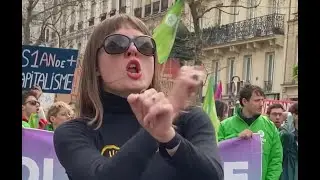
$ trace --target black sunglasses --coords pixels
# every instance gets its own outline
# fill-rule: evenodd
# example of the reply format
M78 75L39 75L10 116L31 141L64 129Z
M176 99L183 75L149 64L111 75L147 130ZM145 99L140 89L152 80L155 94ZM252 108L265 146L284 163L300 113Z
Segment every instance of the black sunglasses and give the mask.
M156 50L156 44L153 38L149 36L145 35L139 36L132 38L129 37L125 35L119 34L112 34L105 37L102 47L104 48L105 52L112 55L117 54L121 54L127 51L129 48L132 42L133 42L138 51L142 54L148 56L152 56L155 54Z

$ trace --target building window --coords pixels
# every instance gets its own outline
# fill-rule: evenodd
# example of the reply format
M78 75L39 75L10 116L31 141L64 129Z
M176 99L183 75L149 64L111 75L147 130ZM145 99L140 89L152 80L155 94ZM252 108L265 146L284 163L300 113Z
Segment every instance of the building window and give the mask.
M74 48L73 47L73 41L72 40L68 40L68 44L70 49Z
M219 7L223 6L223 4L218 4L217 7L217 19L218 17L217 21L217 25L220 26L222 25L222 12Z
M74 23L76 20L76 16L75 11L73 8L71 11L70 20L71 18L71 23Z
M156 14L159 13L160 7L160 0L153 0L153 6L152 7L153 11L152 9L152 14Z
M278 14L280 13L280 9L279 4L280 0L269 0L269 14Z
M107 7L108 1L107 0L103 0L102 3L102 13L108 12L107 11Z
M83 27L83 22L82 21L78 23L78 30L81 30Z
M145 3L145 15L144 16L146 17L150 15L151 15L151 0L146 0Z
M94 17L92 17L87 21L89 22L89 26L93 26L94 24Z
M274 62L275 56L274 52L269 52L271 53L267 53L266 56L266 67L267 71L266 72L266 76L265 81L272 82L273 82L274 68Z
M246 56L244 56L243 65L243 80L247 82L250 82L251 81L252 65L252 56L250 55Z
M74 24L73 24L69 26L69 31L71 34L74 30ZM74 22L73 20L72 22Z
M61 27L62 29L66 28L67 18L67 14L64 12L63 11L62 19L60 23L61 23Z
M161 12L166 11L168 8L168 0L161 0Z
M46 29L45 40L47 42L49 42L49 38L50 34L49 29Z
M91 19L93 17L95 17L96 6L96 2L94 1L92 1L91 6L91 10L90 8L91 12L90 10L90 15Z
M139 18L143 17L142 16L142 0L134 0L134 5L133 3L134 9L134 16L138 17Z
M51 35L51 39L55 39L56 37L56 32L52 32Z
M232 1L231 4L231 11L233 15L230 15L231 21L231 23L233 23L237 21L237 15L234 15L238 13L237 12L238 1Z
M228 65L227 78L228 82L231 82L232 78L235 74L235 58L233 57L231 58L229 58L228 61Z
M115 15L117 10L117 0L112 0L112 6L111 10L109 14L110 14L110 17Z
M79 51L81 51L81 45L80 41L77 45L78 52Z
M61 31L61 35L63 36L66 35L66 29L64 27Z
M84 20L84 8L82 4L81 4L79 8L79 20L80 22Z
M126 13L126 0L119 0L119 13Z
M140 7L136 8L134 10L134 15L139 18L141 18L142 14L142 8Z
M213 61L213 66L212 70L213 68L214 80L217 84L219 80L220 80L219 71L219 61Z
M247 11L247 19L251 19L255 17L255 8L248 8ZM256 4L256 0L247 0L247 7L254 7Z
M298 58L299 60L298 53L298 36L296 36L296 64L298 64Z

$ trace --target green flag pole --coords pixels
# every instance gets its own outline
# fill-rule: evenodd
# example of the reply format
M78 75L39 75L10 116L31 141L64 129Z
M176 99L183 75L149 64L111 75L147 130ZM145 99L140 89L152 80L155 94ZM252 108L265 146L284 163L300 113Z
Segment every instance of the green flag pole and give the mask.
M184 0L178 0L168 11L164 18L163 19L160 25L155 28L153 35L153 37L156 43L157 48L158 62L158 63L162 64L166 62L167 61L173 46L175 39L177 30L181 17L182 11L184 7Z

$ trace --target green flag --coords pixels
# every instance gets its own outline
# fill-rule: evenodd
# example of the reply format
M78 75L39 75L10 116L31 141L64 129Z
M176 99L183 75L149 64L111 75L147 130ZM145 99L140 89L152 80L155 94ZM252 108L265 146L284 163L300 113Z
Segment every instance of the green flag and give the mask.
M168 11L166 15L159 26L156 27L153 33L153 37L156 43L157 47L158 63L162 64L166 62L169 56L176 37L176 32L181 18L181 14L184 6L184 0L178 0Z
M203 110L208 114L215 129L216 135L216 139L218 142L218 130L220 125L220 121L217 116L215 104L214 95L214 81L212 76L210 76L209 80L205 97L203 105Z

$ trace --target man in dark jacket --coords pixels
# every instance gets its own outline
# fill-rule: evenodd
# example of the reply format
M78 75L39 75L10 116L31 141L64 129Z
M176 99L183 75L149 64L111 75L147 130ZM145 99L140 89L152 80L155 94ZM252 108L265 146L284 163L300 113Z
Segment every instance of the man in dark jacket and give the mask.
M293 132L290 132L285 129L283 129L280 133L283 149L283 172L281 178L281 180L298 180L298 103L295 103L290 107L289 112L291 112L294 120L293 123L295 128Z

